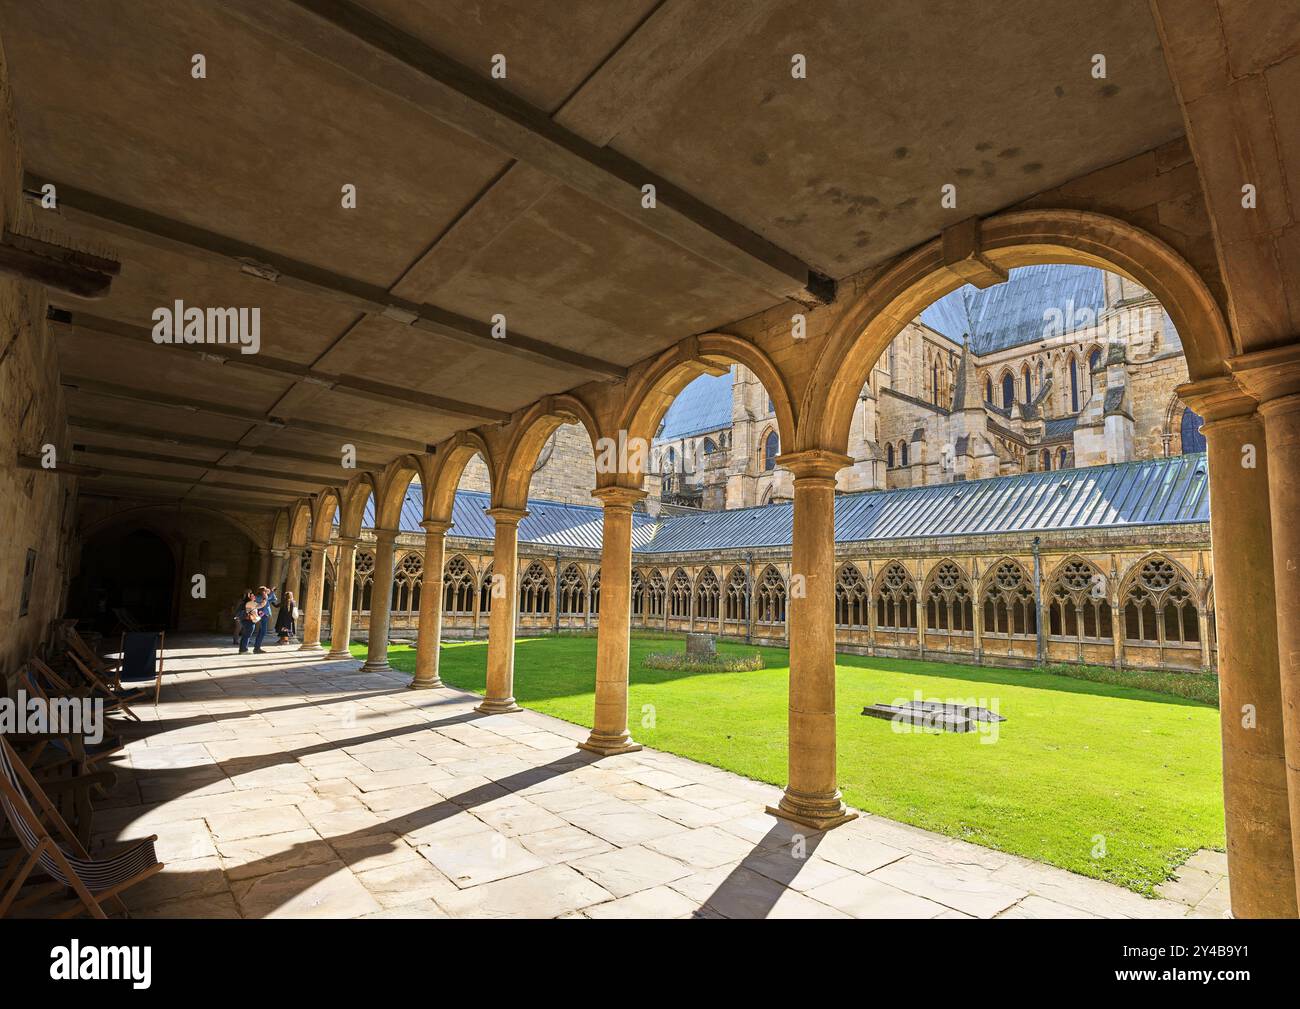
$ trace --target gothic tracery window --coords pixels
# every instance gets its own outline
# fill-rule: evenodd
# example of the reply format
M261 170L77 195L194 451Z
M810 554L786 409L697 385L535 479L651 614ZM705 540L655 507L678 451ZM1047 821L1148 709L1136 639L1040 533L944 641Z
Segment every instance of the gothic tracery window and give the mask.
M1105 579L1097 566L1075 557L1062 563L1053 578L1049 588L1049 635L1074 639L1111 639L1113 635L1111 606L1107 595Z
M631 577L630 594L631 612L634 617L643 617L646 612L646 598L647 594L645 580L639 570L633 570Z
M519 612L524 615L543 615L549 613L550 606L551 584L550 576L541 561L534 561L529 565L520 581L519 588Z
M711 568L705 568L697 578L695 593L695 615L702 620L717 620L720 594L720 586L716 576Z
M984 633L992 635L1032 635L1037 633L1037 618L1032 584L1020 564L1012 560L1004 560L997 565L986 586L983 606L984 618Z
M1200 641L1199 618L1193 589L1183 572L1171 561L1161 556L1155 556L1143 561L1128 585L1124 597L1125 639L1136 642L1193 643Z
M725 612L725 619L732 621L747 621L749 617L749 585L747 573L742 567L736 566L732 570L728 578L726 589Z
M588 608L590 615L594 616L598 616L600 611L600 599L601 573L598 568L592 576L589 585Z
M846 564L838 571L836 583L836 624L841 627L854 628L867 626L869 613L869 592L865 580L855 564Z
M392 589L391 609L395 613L408 614L418 612L422 583L423 559L419 554L412 552L403 556L395 571Z
M493 564L489 563L480 580L479 597L479 607L480 613L485 615L490 613L492 605L493 571Z
M785 623L786 617L787 593L785 580L774 566L768 565L764 570L758 580L755 597L755 618L757 622L767 624Z
M682 568L677 568L673 575L670 590L670 617L685 619L690 618L691 608L692 589L690 579Z
M647 611L649 616L662 618L664 616L667 591L667 586L661 573L656 569L651 572L646 584L646 597Z
M576 564L569 564L563 569L558 588L558 602L560 616L582 616L586 610L586 582L581 572Z
M931 573L926 596L927 629L934 631L967 633L973 631L973 604L970 583L963 571L952 561L943 561Z
M776 459L779 452L779 438L776 431L770 431L766 437L764 442L763 459L763 465L764 471L773 471L776 467Z
M917 628L916 592L913 580L901 563L891 562L877 578L876 597L876 625L881 628L893 630L913 629Z
M464 615L473 613L474 597L474 577L469 565L464 556L456 555L448 561L444 568L443 587L443 612L450 615Z
M353 597L352 610L359 612L367 612L371 609L372 595L372 585L375 566L375 558L373 554L367 551L360 551L355 555L354 568Z

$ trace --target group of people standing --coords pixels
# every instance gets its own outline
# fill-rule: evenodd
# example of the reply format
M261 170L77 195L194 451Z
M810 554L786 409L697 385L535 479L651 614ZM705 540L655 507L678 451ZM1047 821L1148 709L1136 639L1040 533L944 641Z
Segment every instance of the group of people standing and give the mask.
M234 629L233 642L238 645L240 654L249 652L250 639L255 654L264 653L262 645L267 632L271 625L273 609L279 607L274 624L279 644L287 644L296 631L296 602L292 592L287 592L282 605L274 589L262 585L256 590L247 590L233 608Z

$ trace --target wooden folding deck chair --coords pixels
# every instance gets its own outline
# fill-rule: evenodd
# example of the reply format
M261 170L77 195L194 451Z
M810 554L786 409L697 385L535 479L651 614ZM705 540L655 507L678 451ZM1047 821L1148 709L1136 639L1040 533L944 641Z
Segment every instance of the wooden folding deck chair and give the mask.
M73 651L70 655L75 666L87 684L92 695L103 699L106 713L120 712L132 720L139 722L143 720L131 709L128 702L135 701L148 694L148 690L144 689L131 692L120 692L103 679Z
M34 656L18 671L18 684L32 696L39 697L48 703L57 698L80 698L91 693L88 687L73 688L71 684L58 675L42 660ZM93 769L95 765L121 751L126 746L120 736L111 735L106 732L98 743L91 743L80 737L70 736L61 744L59 734L52 735L52 744L54 748L64 752L69 758L79 761L83 768L88 771Z
M69 654L74 659L79 658L83 664L93 670L100 679L119 687L118 670L121 664L121 659L108 659L98 654L86 641L73 625L75 621L65 622L63 631Z
M71 889L79 904L93 918L108 918L102 904L110 902L115 910L128 913L118 894L162 870L163 864L157 860L154 845L156 835L128 845L109 858L92 858L64 822L37 781L6 740L0 736L0 808L19 840L22 849L0 873L0 918L27 907L67 887ZM33 887L21 902L17 897L31 875L38 870L51 880ZM76 913L77 905L54 916L69 917ZM63 837L59 841L50 830Z
M165 633L160 631L132 631L122 633L120 647L121 662L118 671L117 688L123 689L123 681L130 681L154 679L154 703L156 707L159 702L164 663Z

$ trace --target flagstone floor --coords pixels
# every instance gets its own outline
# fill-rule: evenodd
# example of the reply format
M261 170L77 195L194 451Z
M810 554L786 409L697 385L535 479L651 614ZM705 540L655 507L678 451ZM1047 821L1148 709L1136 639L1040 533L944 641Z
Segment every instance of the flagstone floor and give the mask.
M483 717L472 710L478 698L458 690L410 691L402 674L361 674L355 661L328 661L271 644L264 656L236 656L227 639L169 637L162 704L137 708L144 720L118 764L119 780L108 807L96 813L97 842L112 843L156 833L165 871L126 894L136 917L860 917L1144 917L1219 916L1227 904L1220 856L1205 852L1157 901L1065 871L869 815L831 832L798 837L795 827L762 811L779 798L779 789L653 749L602 759L574 748L586 730L532 711Z

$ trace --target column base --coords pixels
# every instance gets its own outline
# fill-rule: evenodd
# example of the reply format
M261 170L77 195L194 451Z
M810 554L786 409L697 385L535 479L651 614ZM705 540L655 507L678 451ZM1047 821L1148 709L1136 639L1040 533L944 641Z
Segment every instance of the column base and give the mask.
M522 710L516 703L514 698L511 696L506 698L486 698L473 710L485 714L497 714L518 712Z
M586 741L578 744L578 749L604 756L612 756L625 753L639 751L643 748L641 744L636 743L627 732L615 735L599 734L593 731Z
M416 679L409 685L408 689L420 690L441 688L445 686L444 682L438 677L431 680L423 680Z
M391 671L391 667L385 658L373 663L369 661L365 661L358 669L359 672L384 672Z
M847 811L838 790L828 794L809 795L787 788L778 806L765 808L767 813L802 825L818 831L829 830L855 819L858 814Z
M312 652L321 652L325 650L319 642L313 643L307 643L305 642L299 646L298 650Z
M326 657L330 659L344 659L353 658L349 650L336 650L332 649L327 652Z

